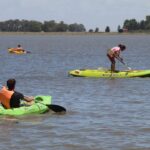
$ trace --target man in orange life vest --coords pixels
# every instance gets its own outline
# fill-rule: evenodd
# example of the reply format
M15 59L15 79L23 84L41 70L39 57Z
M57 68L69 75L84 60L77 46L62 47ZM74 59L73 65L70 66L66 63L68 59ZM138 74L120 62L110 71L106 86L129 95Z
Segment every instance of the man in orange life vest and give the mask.
M32 97L28 97L23 95L23 94L13 90L15 90L15 88L16 80L14 79L11 79L7 80L7 87L5 86L4 85L0 91L0 100L1 104L5 107L4 108L8 109L11 108L16 108L20 107L20 101L23 100L28 101L26 102L31 102L35 99Z

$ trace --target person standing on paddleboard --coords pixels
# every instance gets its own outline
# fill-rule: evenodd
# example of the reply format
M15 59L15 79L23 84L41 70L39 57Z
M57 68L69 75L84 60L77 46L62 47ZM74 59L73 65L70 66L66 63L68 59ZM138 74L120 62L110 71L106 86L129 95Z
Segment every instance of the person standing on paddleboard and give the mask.
M111 63L111 71L114 72L115 72L115 62L116 64L115 58L116 58L121 61L123 62L123 58L121 57L120 56L120 52L125 50L126 48L126 46L121 44L119 44L119 45L110 49L108 49L107 56L109 59Z

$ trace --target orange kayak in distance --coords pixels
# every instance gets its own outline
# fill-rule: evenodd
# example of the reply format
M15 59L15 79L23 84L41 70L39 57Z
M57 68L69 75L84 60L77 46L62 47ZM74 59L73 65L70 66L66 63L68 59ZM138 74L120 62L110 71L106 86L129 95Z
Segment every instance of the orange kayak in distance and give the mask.
M8 48L8 52L12 54L26 54L31 52L29 51L24 50L22 49L12 48Z

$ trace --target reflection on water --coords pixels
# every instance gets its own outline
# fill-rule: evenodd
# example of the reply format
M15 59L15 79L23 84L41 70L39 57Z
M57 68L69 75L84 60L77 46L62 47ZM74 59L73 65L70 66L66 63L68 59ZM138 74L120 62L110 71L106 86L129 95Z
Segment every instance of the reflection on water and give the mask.
M149 44L150 36L135 36L130 35L110 36L27 36L15 36L0 36L0 50L1 61L0 65L1 71L0 81L3 85L7 79L11 77L16 78L17 82L16 90L22 92L26 95L36 95L40 94L47 95L52 95L53 99L53 104L61 105L67 108L68 112L64 115L56 115L49 113L41 115L27 116L11 118L9 117L1 117L0 130L0 149L20 149L24 150L29 149L75 150L95 150L106 149L117 150L150 149L149 139L150 135L150 126L149 128L150 112L149 107L150 103L149 99L150 95L149 84L150 78L116 79L79 78L76 78L68 76L68 71L73 69L88 68L98 68L100 67L109 68L110 64L106 56L107 49L119 43L123 43L127 46L127 50L123 53L124 59L132 69L150 69L149 52ZM26 49L31 51L31 54L23 55L12 55L7 53L7 48L16 46L19 43ZM123 65L117 62L117 69L126 69Z

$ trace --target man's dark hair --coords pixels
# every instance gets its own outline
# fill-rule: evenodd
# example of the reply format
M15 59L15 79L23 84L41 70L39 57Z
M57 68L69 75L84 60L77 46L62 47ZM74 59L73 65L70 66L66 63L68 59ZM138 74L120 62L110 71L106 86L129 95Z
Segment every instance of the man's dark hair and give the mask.
M13 90L15 88L16 80L14 79L9 79L8 78L7 83L8 90Z

